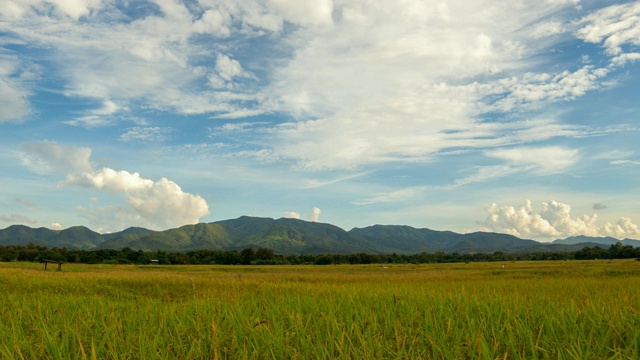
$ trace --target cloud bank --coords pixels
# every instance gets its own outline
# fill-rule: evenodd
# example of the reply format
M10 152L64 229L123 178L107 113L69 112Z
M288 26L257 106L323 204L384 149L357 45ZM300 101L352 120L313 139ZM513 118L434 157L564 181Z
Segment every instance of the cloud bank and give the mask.
M640 227L629 218L621 218L615 223L607 222L601 225L597 224L597 214L572 217L570 205L555 201L542 202L540 211L534 211L531 201L527 200L524 205L518 207L512 206L506 206L498 207L496 203L489 205L486 210L489 215L482 224L486 230L501 232L524 238L538 238L551 239L582 235L598 237L607 236L621 238L640 235Z

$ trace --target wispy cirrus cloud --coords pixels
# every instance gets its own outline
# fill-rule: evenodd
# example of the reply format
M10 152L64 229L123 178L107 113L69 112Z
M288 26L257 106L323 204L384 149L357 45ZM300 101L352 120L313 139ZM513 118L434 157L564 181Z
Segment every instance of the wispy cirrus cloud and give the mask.
M36 224L37 220L27 216L19 214L12 214L8 215L0 215L0 222L7 223L13 223L32 224Z
M138 126L131 128L125 133L120 136L120 140L127 142L141 142L145 143L152 142L161 142L166 140L169 136L172 130L168 128L154 127L141 127Z
M21 62L19 57L8 52L3 51L0 46L0 99L2 99L0 109L0 124L8 122L22 122L32 111L28 99L31 94L31 81L38 76L34 67Z

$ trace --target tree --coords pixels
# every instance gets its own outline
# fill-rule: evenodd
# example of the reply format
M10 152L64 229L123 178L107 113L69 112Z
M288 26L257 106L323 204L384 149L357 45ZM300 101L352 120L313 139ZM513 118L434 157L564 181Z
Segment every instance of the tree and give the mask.
M266 248L260 247L255 254L255 259L260 260L270 260L274 259L275 256L273 250Z
M251 263L255 258L255 252L251 247L247 247L240 252L240 256L242 260L242 264L246 264L247 265Z

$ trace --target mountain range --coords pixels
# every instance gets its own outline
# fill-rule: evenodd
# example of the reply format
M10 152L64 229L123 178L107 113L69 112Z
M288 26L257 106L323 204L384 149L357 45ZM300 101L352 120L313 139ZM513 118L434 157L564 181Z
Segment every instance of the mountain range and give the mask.
M349 254L353 253L388 254L411 254L423 252L470 253L491 253L495 252L522 253L553 251L576 251L586 246L596 246L607 247L620 241L610 237L598 237L576 236L547 243L524 239L506 234L487 232L477 232L464 234L398 225L377 225L346 231L334 225L287 218L278 219L244 216L234 219L184 226L163 231L154 231L137 227L132 227L116 233L100 234L82 226L77 226L62 230L53 230L45 228L32 228L22 225L13 225L0 231L0 246L33 244L41 246L89 250L130 248L136 250L178 252L202 249L223 250L240 250L247 247L266 247L280 254ZM640 240L624 239L622 245L640 246Z

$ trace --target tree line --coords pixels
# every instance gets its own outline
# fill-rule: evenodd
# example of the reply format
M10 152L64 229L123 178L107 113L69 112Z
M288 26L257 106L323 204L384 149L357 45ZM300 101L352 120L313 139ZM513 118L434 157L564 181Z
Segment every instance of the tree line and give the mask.
M394 264L412 263L416 264L433 263L478 262L532 260L611 259L640 258L640 247L636 248L630 245L623 246L620 242L607 248L598 246L586 247L574 252L545 252L518 254L501 252L468 254L437 252L432 253L424 252L416 254L373 254L361 253L345 255L341 254L301 255L283 255L274 253L271 249L247 247L239 251L210 250L204 249L185 252L145 251L126 248L119 250L110 249L92 250L72 250L64 248L51 248L31 244L22 246L0 246L0 261L5 262L17 261L32 262L51 260L69 263L102 264L150 264L154 259L160 264L202 264L245 265L314 264L319 265L342 264Z

